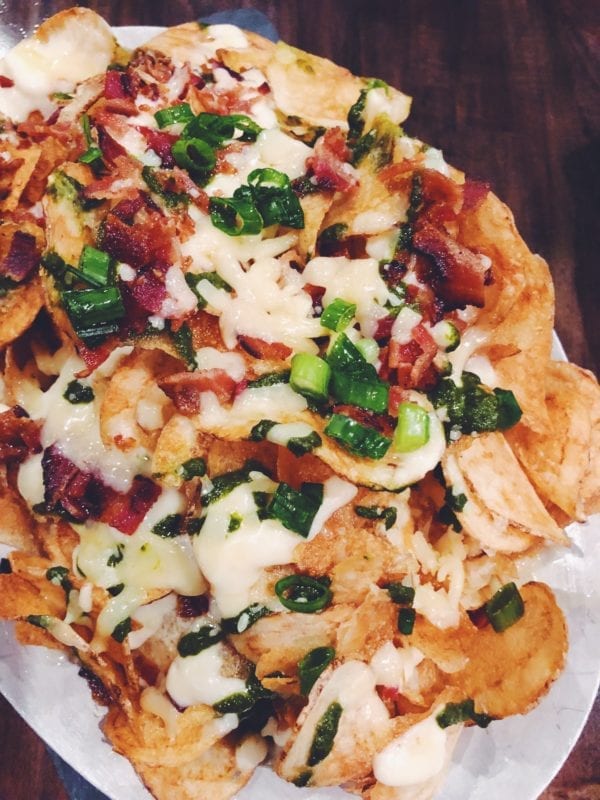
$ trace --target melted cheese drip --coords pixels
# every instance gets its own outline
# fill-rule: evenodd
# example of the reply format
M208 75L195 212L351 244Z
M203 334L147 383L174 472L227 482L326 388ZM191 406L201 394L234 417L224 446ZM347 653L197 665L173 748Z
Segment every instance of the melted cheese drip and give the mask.
M16 121L24 121L31 111L38 109L46 116L56 107L48 96L56 92L71 92L77 83L104 71L111 61L115 47L115 40L107 24L94 14L93 25L86 13L86 19L80 19L76 16L64 17L58 26L55 19L53 27L48 31L48 22L41 31L16 45L0 62L0 73L14 81L14 87L0 89L0 112ZM42 39L44 28L47 35ZM85 40L85 47L80 46Z
M128 636L128 642L131 650L141 647L145 642L159 631L165 617L169 614L175 612L177 604L175 593L170 593L163 598L137 608L132 615L132 620L141 625L142 627L132 631Z
M392 787L405 787L420 784L436 776L443 769L446 758L447 734L437 723L435 717L439 708L433 714L412 727L405 733L394 740L375 756L373 767L375 778L384 785Z
M234 381L239 382L244 378L246 370L246 365L244 359L239 353L229 352L223 352L211 347L203 347L195 352L197 367L199 371L205 370L218 369L224 370Z
M424 658L424 654L416 648L409 646L397 648L391 642L387 642L376 651L371 660L370 666L375 675L377 684L395 688L401 690L408 687L415 674L416 668Z
M389 716L385 706L376 691L376 676L367 664L356 661L347 661L332 672L330 677L311 708L310 704L305 719L301 721L301 728L286 757L287 765L306 765L316 726L330 704L337 701L342 707L342 724L347 724L351 726L353 722L362 728L385 730L389 725Z
M24 407L32 418L45 420L41 432L41 442L44 449L56 443L62 453L82 470L96 474L108 485L120 492L129 491L135 475L147 473L149 469L149 456L141 447L125 453L115 448L106 447L101 438L99 423L100 399L96 396L91 403L73 404L63 397L67 386L77 372L85 368L83 363L78 357L70 357L66 362L56 380L45 393L32 383L23 381L16 388L17 402Z
M224 645L220 642L203 650L196 655L183 657L178 655L171 664L167 674L166 687L169 694L179 707L185 707L201 703L212 706L229 695L246 692L246 685L244 680L234 677L225 677L222 673L225 651Z
M467 362L480 347L487 341L488 335L487 333L475 327L470 327L462 336L461 341L458 347L447 355L448 360L452 368L451 379L457 384L461 384L461 376Z
M328 305L338 297L357 305L356 317L360 325L362 334L366 337L372 337L375 333L378 321L389 313L383 306L388 298L389 292L379 273L378 263L374 258L362 259L351 259L344 257L316 257L308 263L303 273L305 282L325 287L326 291L323 298L324 305Z
M240 485L227 495L209 506L201 534L194 538L193 547L198 564L211 585L212 592L219 609L224 617L232 617L238 614L252 602L252 588L259 579L264 568L271 566L291 563L296 546L303 541L302 537L286 529L275 519L260 520L252 493L258 491L273 492L277 485L259 473L251 473L252 479L250 483ZM228 531L233 514L241 517L240 527L234 531Z
M170 700L166 696L163 692L152 686L143 690L140 697L140 704L143 710L153 714L163 720L169 737L172 741L176 735L178 722L180 713Z
M307 400L297 393L287 384L279 384L268 387L259 387L247 389L236 397L230 409L221 406L214 392L202 392L201 397L201 409L198 415L198 419L200 426L208 430L224 430L234 427L244 428L262 419L280 420L284 421L288 418L306 410L307 406Z

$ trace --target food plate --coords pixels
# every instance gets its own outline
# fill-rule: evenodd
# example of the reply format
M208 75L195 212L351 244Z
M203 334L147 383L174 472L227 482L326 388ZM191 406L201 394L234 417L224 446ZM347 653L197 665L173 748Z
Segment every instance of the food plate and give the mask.
M570 529L573 545L569 551L545 555L531 565L532 578L549 581L557 590L560 603L567 616L571 634L571 648L565 672L540 707L526 717L513 719L485 731L469 731L457 750L444 792L445 798L505 798L507 791L524 800L535 798L552 777L570 750L584 722L596 692L599 676L597 670L590 667L600 661L600 647L598 643L599 597L592 578L598 565L598 555L594 552L592 528L599 528L597 518L586 526L574 526ZM100 712L89 697L85 684L76 678L76 668L55 655L34 648L22 649L13 643L9 626L3 626L0 644L0 687L10 701L38 733L69 763L113 799L150 797L127 762L116 755L102 737L98 724ZM239 794L239 798L293 798L308 793L283 783L268 770L260 769L247 787ZM128 28L118 32L123 44L134 45L155 33L156 29ZM313 789L308 796L324 800L344 797L339 789Z

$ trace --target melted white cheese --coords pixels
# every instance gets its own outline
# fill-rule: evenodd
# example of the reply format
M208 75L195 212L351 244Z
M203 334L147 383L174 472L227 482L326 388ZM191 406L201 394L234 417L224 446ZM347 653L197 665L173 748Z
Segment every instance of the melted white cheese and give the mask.
M336 476L332 476L325 481L324 486L323 501L317 513L314 518L307 538L312 539L318 534L325 523L335 512L350 502L355 496L358 490L356 486Z
M374 258L362 259L351 259L344 257L318 257L311 260L306 266L303 275L305 282L324 287L326 291L323 298L324 305L328 305L337 298L342 298L357 305L356 315L363 336L372 337L375 333L378 321L389 312L383 307L388 298L388 288L379 273L378 263Z
M245 681L239 678L223 676L222 671L225 652L224 645L220 642L203 650L196 655L183 657L178 655L171 664L167 673L166 686L168 692L177 705L184 707L199 704L212 705L230 695L247 691Z
M373 656L369 664L374 673L377 684L395 688L401 690L408 686L415 673L416 668L424 658L424 654L416 648L409 646L398 648L388 641L379 648Z
M444 767L446 756L447 734L436 722L435 715L439 709L435 710L434 714L412 726L407 732L394 740L375 756L373 764L373 771L376 779L386 786L395 787L411 786L422 783L436 776Z
M112 59L115 46L115 40L107 24L100 17L95 17L91 25L89 15L64 17L58 25L56 21L49 31L47 22L41 31L16 45L0 62L0 74L12 79L15 85L9 88L0 88L0 112L16 121L23 121L31 111L38 109L46 115L56 107L49 97L54 92L71 92L77 83L104 71ZM85 40L85 47L80 46Z
M484 331L475 327L471 327L462 335L460 344L455 350L447 354L447 358L451 365L452 369L451 378L456 384L460 385L461 381L461 376L467 362L473 355L475 351L481 347L487 340L488 334Z
M246 365L244 359L239 353L231 352L223 352L211 347L203 347L195 352L197 367L199 371L215 369L220 369L226 372L234 381L239 382L244 378L246 370Z
M254 424L262 419L279 420L283 421L307 409L307 400L297 393L287 384L278 384L268 387L259 387L247 389L236 397L230 409L221 406L214 392L202 392L201 397L201 408L197 418L201 427L209 431L225 430L231 428L245 429L249 423Z
M391 337L399 344L403 345L411 341L413 329L422 321L422 315L408 306L404 306L400 311L394 321L391 332Z
M244 773L252 772L266 757L268 752L266 743L262 737L256 734L248 736L237 748L235 755L237 768Z
M131 618L142 626L133 631L128 635L128 641L129 645L132 650L140 647L151 637L159 631L165 617L176 610L177 602L175 593L169 593L168 595L153 602L142 606L136 609Z
M260 578L264 567L291 563L296 546L303 541L302 537L288 530L276 519L260 520L252 493L258 491L274 491L277 485L259 473L253 473L251 482L240 485L223 498L209 505L201 533L193 539L194 553L202 572L211 585L212 593L224 618L236 616L252 602L251 589ZM229 531L233 514L240 524L236 530Z

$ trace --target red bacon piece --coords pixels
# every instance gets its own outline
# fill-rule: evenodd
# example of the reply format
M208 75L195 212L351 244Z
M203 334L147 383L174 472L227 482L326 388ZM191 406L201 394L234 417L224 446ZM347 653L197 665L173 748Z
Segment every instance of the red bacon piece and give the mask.
M86 377L90 374L107 359L117 344L116 340L108 339L98 346L94 348L88 348L80 339L77 344L77 349L80 356L86 364L86 369L77 373L76 378Z
M128 97L127 76L122 71L109 69L105 74L104 91L105 98L110 99L125 99Z
M231 403L235 395L237 383L224 370L216 369L210 369L192 373L188 372L175 373L162 379L159 383L160 388L171 398L179 411L185 414L195 414L201 409L201 393L211 391L215 393L220 403Z
M175 162L171 149L172 146L178 137L163 131L154 130L143 126L137 128L145 137L149 147L161 158L161 163L164 168L174 168Z
M17 407L4 412L0 413L0 460L6 461L11 460L21 461L29 455L41 451L40 437L41 423L30 419Z
M428 279L438 296L443 300L446 310L463 308L467 305L484 306L484 286L490 282L490 271L476 254L458 243L446 233L439 230L428 222L423 221L418 223L413 239L414 248L431 259Z
M40 255L35 237L32 235L22 231L16 231L12 237L8 253L0 264L0 275L19 283L27 279L38 265Z
M357 185L358 181L353 169L349 164L351 153L347 146L345 137L339 126L328 130L315 144L314 155L307 159L307 169L313 174L319 188L328 191L348 191Z
M276 360L284 360L292 354L292 349L282 343L274 342L268 342L261 339L244 335L239 335L238 340L242 348L252 356L259 359Z
M462 211L475 211L485 199L489 193L490 189L489 184L481 182L469 180L466 180L463 186L463 202Z
M99 518L103 522L116 528L129 536L135 532L151 507L157 500L161 492L161 488L148 478L141 476L136 476L133 481L131 489L125 494L119 493L109 487L105 487L105 502Z
M127 225L114 214L109 214L105 221L102 239L102 248L115 259L137 268L156 262L163 263L172 263L171 254L172 243L160 214L151 214L145 224Z
M2 75L0 75L0 88L10 88L14 86L14 81L6 76Z
M152 314L158 314L167 295L165 284L165 276L169 266L165 264L156 264L152 266L143 268L134 281L128 288L133 298L139 307Z
M118 158L127 155L127 151L111 136L103 126L99 125L97 126L98 136L98 142L104 158L111 163L115 164Z
M104 487L101 481L92 474L83 472L70 460L64 455L55 444L46 449L42 458L42 466L45 491L44 500L48 513L65 513L73 520L77 522L83 522L91 517L98 518L102 504Z

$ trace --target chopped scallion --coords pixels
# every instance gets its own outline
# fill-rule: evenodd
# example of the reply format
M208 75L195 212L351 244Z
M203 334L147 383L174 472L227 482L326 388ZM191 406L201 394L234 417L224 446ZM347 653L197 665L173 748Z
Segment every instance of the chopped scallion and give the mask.
M340 403L353 405L363 409L380 413L387 412L389 396L389 385L377 377L363 378L362 374L357 374L351 371L333 369L331 379L331 394Z
M399 632L405 635L411 635L415 624L416 613L414 608L400 608L398 613L397 624Z
M94 393L92 387L75 379L70 381L63 394L64 399L65 399L72 404L85 404L93 401L94 397Z
M108 254L93 247L85 245L82 250L78 267L82 274L84 280L96 286L101 287L107 286L112 280L111 270L112 261Z
M293 356L291 364L290 385L296 392L311 399L319 401L327 399L331 370L329 364L317 356L307 353L298 353Z
M119 288L112 286L107 286L101 289L70 290L62 293L62 302L75 331L82 340L97 338L118 331L119 321L125 316L125 310Z
M311 744L307 761L307 765L310 767L314 766L324 760L329 754L333 747L343 709L339 702L336 701L330 704L323 715L317 723L313 740Z
M380 459L384 457L391 445L391 439L343 414L333 414L323 433L334 439L342 446L354 455L374 459Z
M221 629L210 625L204 625L197 631L193 631L183 636L179 641L177 647L180 656L184 657L193 656L210 647L211 647L222 639L223 633Z
M320 321L322 326L334 331L339 332L343 331L351 322L356 312L356 304L348 302L340 298L336 298L332 303L325 307L321 316Z
M259 234L263 227L262 218L251 199L245 196L239 196L230 198L216 197L211 197L209 205L211 220L214 226L229 236L252 235Z
M178 123L186 123L194 118L194 114L188 103L182 103L177 105L157 111L154 116L159 128L164 128L170 125Z
M506 630L518 621L524 614L525 609L523 600L514 582L509 582L496 592L490 600L485 604L485 610L492 626L496 632L500 633Z
M403 453L412 452L424 446L429 440L430 419L427 411L415 403L409 402L401 402L398 408L398 421L394 435L393 446L394 451Z
M298 663L298 674L300 685L300 691L302 695L307 696L320 675L333 660L335 656L335 650L331 647L324 646L315 648L306 654Z
M268 509L270 516L279 520L283 526L305 537L309 534L312 523L322 503L323 489L322 484L309 484L312 490L297 491L283 481L278 486L274 494ZM318 491L314 491L314 487L318 487Z
M316 579L306 575L293 574L280 579L275 585L275 592L283 606L291 611L303 613L314 613L323 609L331 602L332 596L328 581Z

